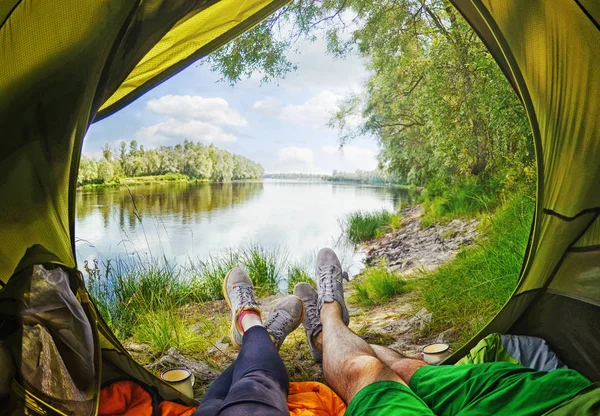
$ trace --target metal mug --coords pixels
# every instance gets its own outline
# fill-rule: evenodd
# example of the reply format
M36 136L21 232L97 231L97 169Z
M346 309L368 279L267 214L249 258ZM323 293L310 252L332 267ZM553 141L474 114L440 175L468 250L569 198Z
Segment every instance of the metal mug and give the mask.
M437 365L451 355L449 351L450 345L446 343L437 342L437 343L428 344L421 349L423 356L424 361L428 364L433 365Z
M172 368L165 371L160 374L161 379L166 382L174 388L180 392L188 397L193 398L193 387L195 378L191 371L185 368Z

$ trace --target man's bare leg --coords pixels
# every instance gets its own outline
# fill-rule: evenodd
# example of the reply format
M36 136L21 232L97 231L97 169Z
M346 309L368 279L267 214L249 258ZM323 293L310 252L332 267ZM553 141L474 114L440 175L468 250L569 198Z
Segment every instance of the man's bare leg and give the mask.
M423 360L415 359L407 357L387 347L372 344L370 345L376 354L378 359L380 360L399 376L401 377L404 382L408 385L414 373L422 367L427 365Z
M320 316L323 329L321 340L323 351L323 367L325 379L334 391L338 393L346 403L350 403L352 399L362 388L375 382L387 380L405 384L401 377L393 371L377 357L375 352L368 343L355 334L343 323L341 306L336 302L323 304Z
M378 359L393 371L408 385L413 374L422 367L428 365L422 360L410 358L403 355L389 348L383 346L372 344L368 344L375 353ZM323 334L321 331L312 341L319 351L323 351Z

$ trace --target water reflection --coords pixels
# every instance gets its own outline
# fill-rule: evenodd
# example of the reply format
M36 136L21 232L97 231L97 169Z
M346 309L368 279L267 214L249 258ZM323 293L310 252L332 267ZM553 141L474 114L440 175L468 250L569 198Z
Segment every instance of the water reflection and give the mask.
M357 210L397 209L411 199L411 195L404 190L397 188L321 182L300 182L268 180L264 182L249 182L214 184L192 184L182 183L143 185L128 188L113 188L77 192L77 215L76 219L77 253L79 262L96 258L110 258L136 255L163 256L183 263L191 257L204 256L251 242L267 246L278 246L288 249L293 260L304 263L311 262L317 250L326 245L336 247L347 268L359 267L360 259L351 246L342 244L340 239L341 231L338 221L348 213Z
M95 214L101 214L104 228L108 228L116 215L120 229L131 230L140 225L139 221L149 216L168 216L184 225L194 222L200 213L208 212L232 206L255 196L263 190L263 182L236 182L211 184L205 183L194 184L186 183L140 185L127 188L107 188L95 190L77 192L77 206L76 217L79 222Z

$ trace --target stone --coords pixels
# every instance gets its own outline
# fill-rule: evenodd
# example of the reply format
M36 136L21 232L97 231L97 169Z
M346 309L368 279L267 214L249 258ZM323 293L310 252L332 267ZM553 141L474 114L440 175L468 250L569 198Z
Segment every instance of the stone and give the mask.
M228 342L226 342L222 339L218 341L211 347L209 347L207 351L209 354L222 353L226 352L230 345Z

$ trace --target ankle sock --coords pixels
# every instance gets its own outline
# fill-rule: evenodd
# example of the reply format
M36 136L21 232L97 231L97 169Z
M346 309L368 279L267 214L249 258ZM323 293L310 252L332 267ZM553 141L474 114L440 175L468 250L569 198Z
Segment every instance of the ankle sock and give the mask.
M242 325L242 321L245 315L246 316L248 314L254 314L258 316L260 315L255 311L253 310L244 310L242 311L241 311L238 318L238 322L239 328L240 328L242 333L244 332L244 329Z

